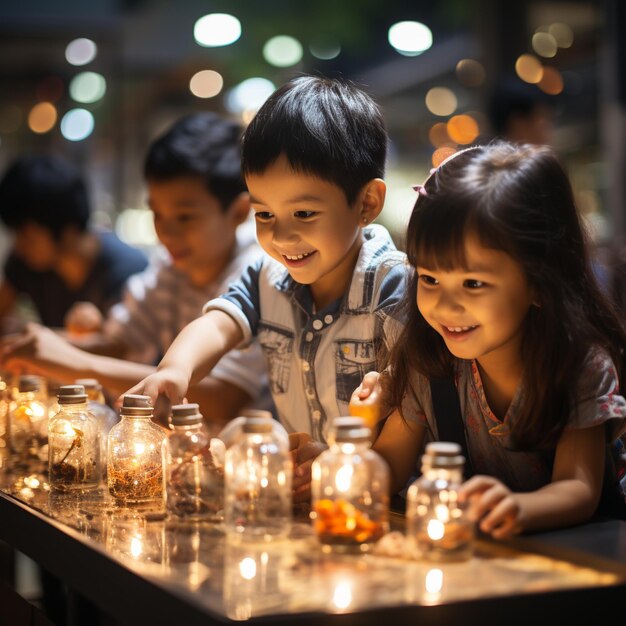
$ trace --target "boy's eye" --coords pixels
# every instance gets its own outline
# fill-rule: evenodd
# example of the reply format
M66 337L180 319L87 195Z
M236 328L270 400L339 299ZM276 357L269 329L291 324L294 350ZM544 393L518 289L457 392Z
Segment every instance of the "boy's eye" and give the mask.
M256 219L260 221L266 221L272 218L273 216L270 212L266 211L259 211L255 213L255 219Z
M429 275L425 274L420 274L418 278L420 282L428 286L434 286L438 284L438 281L433 277Z
M468 279L464 281L464 287L471 289L477 289L485 286L485 283L482 281L474 279Z
M313 217L316 213L313 211L300 210L295 212L294 215L299 218L308 218Z

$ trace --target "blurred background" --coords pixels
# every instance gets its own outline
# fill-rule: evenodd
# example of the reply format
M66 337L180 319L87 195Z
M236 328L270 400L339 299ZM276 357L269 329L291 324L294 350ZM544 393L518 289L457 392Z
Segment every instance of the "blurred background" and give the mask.
M177 117L195 110L215 110L247 122L274 88L301 72L348 77L364 87L381 104L391 137L387 200L383 221L400 240L414 197L410 184L422 181L431 167L454 150L505 133L494 117L493 101L501 86L534 94L543 107L543 140L555 146L571 173L580 209L589 220L598 244L620 244L626 229L625 159L626 133L626 3L621 0L410 0L318 0L309 3L284 0L57 0L23 0L0 5L0 169L19 154L57 149L82 166L90 184L96 225L114 228L126 242L149 249L155 241L150 211L146 211L141 173L145 151L150 141ZM0 251L8 248L5 232Z

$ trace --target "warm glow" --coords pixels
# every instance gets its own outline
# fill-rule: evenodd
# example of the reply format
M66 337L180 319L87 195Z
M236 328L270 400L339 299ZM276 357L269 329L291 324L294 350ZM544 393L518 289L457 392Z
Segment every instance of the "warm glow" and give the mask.
M543 73L543 68L539 60L535 56L528 54L524 54L517 58L515 65L515 69L518 76L524 81L532 84L536 84L541 80Z
M442 539L444 535L444 525L439 519L433 519L428 522L427 529L427 533L429 538L434 541Z
M39 134L47 133L53 128L57 120L57 112L55 106L49 102L41 102L32 108L28 116L28 125L32 132Z
M425 589L427 593L434 594L441 592L443 585L443 571L437 568L433 568L428 571L425 578Z
M452 140L459 144L468 144L474 141L479 133L478 123L469 115L455 115L447 122L447 133Z
M451 147L444 146L438 149L432 154L431 160L433 167L437 167L456 152L456 149Z
M140 442L138 442L134 444L135 455L142 455L145 451L145 444Z
M341 467L337 472L335 478L335 485L338 491L344 493L350 490L352 483L352 478L354 470L352 465L346 464Z
M141 535L136 535L131 539L130 546L130 550L131 554L134 558L138 558L142 554L143 550L143 543Z
M257 571L256 561L250 557L246 557L240 561L239 566L240 573L241 577L247 580L252 580L256 575Z
M444 87L434 87L427 92L425 99L426 106L431 113L438 116L447 116L453 114L458 105L456 96L452 90Z
M190 82L190 90L196 97L203 98L210 98L219 94L223 87L224 82L222 76L217 72L213 70L205 70L195 73Z
M342 581L336 585L333 595L333 603L336 608L343 610L349 607L352 602L352 596L351 583L348 581Z
M464 85L470 87L476 87L480 86L484 83L486 76L486 72L483 65L478 61L471 59L463 59L456 64L456 72L458 80Z
M536 32L532 38L532 47L535 52L542 57L551 58L555 56L558 48L556 39L550 33L542 32Z
M563 91L564 85L562 76L558 69L551 67L545 67L541 81L538 83L538 87L547 94L552 95L558 95Z
M570 26L564 23L554 23L548 27L548 31L555 39L559 48L568 48L572 46L573 42L573 32Z
M450 143L451 139L448 134L447 128L447 124L440 122L433 125L430 129L428 134L430 143L436 148L443 146Z

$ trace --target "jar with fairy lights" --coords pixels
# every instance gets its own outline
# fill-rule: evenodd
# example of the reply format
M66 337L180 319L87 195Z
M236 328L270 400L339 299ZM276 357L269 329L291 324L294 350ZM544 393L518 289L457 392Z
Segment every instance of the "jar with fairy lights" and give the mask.
M101 474L100 437L98 421L88 408L88 398L83 385L67 385L59 387L57 397L60 409L49 421L49 479L51 490L68 491L93 489L98 486Z
M171 406L171 423L172 431L165 441L163 448L166 494L166 512L171 516L192 521L212 520L217 521L223 517L224 488L224 468L211 452L211 439L209 431L205 425L198 404L190 403Z
M152 421L153 409L149 396L126 394L123 398L122 407L120 411L120 422L111 428L108 438L107 467L107 481L109 493L119 502L125 504L158 503L163 501L163 471L162 446L167 432Z
M13 390L13 400L8 416L8 424L9 446L15 462L19 463L41 458L43 450L47 455L48 431L48 409L45 402L45 382L41 377L32 375L20 375Z
M456 561L468 559L473 552L474 526L458 496L459 488L463 481L464 458L459 445L451 442L430 442L426 447L421 463L421 476L412 483L407 492L406 519L406 534L422 558L432 561Z
M273 419L264 417L246 417L242 424L240 437L225 451L225 489L224 522L227 533L232 537L248 540L266 541L286 537L290 531L292 516L292 462L287 441L273 430Z
M336 552L357 552L366 551L389 530L389 469L384 459L371 448L371 431L360 417L335 417L328 435L330 447L312 463L312 519L316 535L325 550Z

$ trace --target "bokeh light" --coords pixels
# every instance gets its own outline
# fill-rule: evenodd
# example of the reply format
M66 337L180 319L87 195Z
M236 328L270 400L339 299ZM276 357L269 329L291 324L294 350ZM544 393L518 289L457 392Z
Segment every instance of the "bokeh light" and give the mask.
M432 32L425 24L415 21L403 21L394 24L389 28L388 35L388 40L391 46L399 53L406 56L415 56L420 54L429 49L432 45L433 41Z
M221 13L214 13L203 16L197 20L194 26L194 40L200 45L206 47L218 47L232 44L240 38L242 30L240 21L235 17L229 14Z
M213 70L203 70L198 72L191 78L189 86L193 95L200 98L210 98L216 96L221 92L224 83L223 78L219 73Z
M564 85L563 78L559 70L553 67L544 67L542 78L538 84L538 87L547 94L552 95L558 95L563 91Z
M69 86L69 91L72 98L76 101L84 104L97 102L106 94L106 80L101 74L94 72L81 72L72 79Z
M451 89L444 87L433 87L427 93L425 99L426 106L431 113L438 116L447 116L453 114L458 105L457 97Z
M274 84L267 79L260 77L254 77L243 81L228 92L225 103L228 110L234 113L241 114L245 111L256 111L274 91L276 88Z
M456 66L456 72L458 80L464 85L470 87L477 87L484 84L486 76L486 72L484 66L479 62L472 59L461 59Z
M87 64L94 60L97 54L97 45L91 40L87 38L77 38L68 44L65 50L65 58L71 65L78 66L86 65Z
M433 125L430 129L428 133L429 140L434 147L437 148L451 143L451 139L448 133L446 124L442 122L438 122Z
M338 41L331 38L316 38L309 44L309 50L314 57L321 60L330 60L336 58L341 52L341 46Z
M447 123L447 133L452 140L459 144L470 144L476 139L479 134L479 128L475 119L469 115L465 114L453 116Z
M535 32L532 38L532 45L533 49L538 55L547 58L553 58L557 53L558 48L556 40L552 34L545 32Z
M555 39L559 48L568 48L572 46L574 37L573 32L570 26L564 23L557 23L552 24L548 27L548 31Z
M290 36L284 35L278 35L268 40L263 47L263 58L270 64L276 67L290 67L298 63L302 58L303 54L303 50L302 46L298 40Z
M535 84L540 82L543 74L543 67L539 60L534 56L530 54L524 54L519 56L515 64L515 70L520 79L528 83Z
M439 148L432 154L431 160L433 167L437 167L447 159L451 156L456 153L456 149L451 147L444 146L444 147Z
M28 125L31 131L38 134L43 134L48 132L53 128L57 121L58 117L57 111L54 105L49 102L41 102L34 106L29 113L28 118Z
M92 134L95 125L93 115L88 110L77 108L69 111L64 115L61 121L61 132L64 137L71 141L79 141L83 140Z

